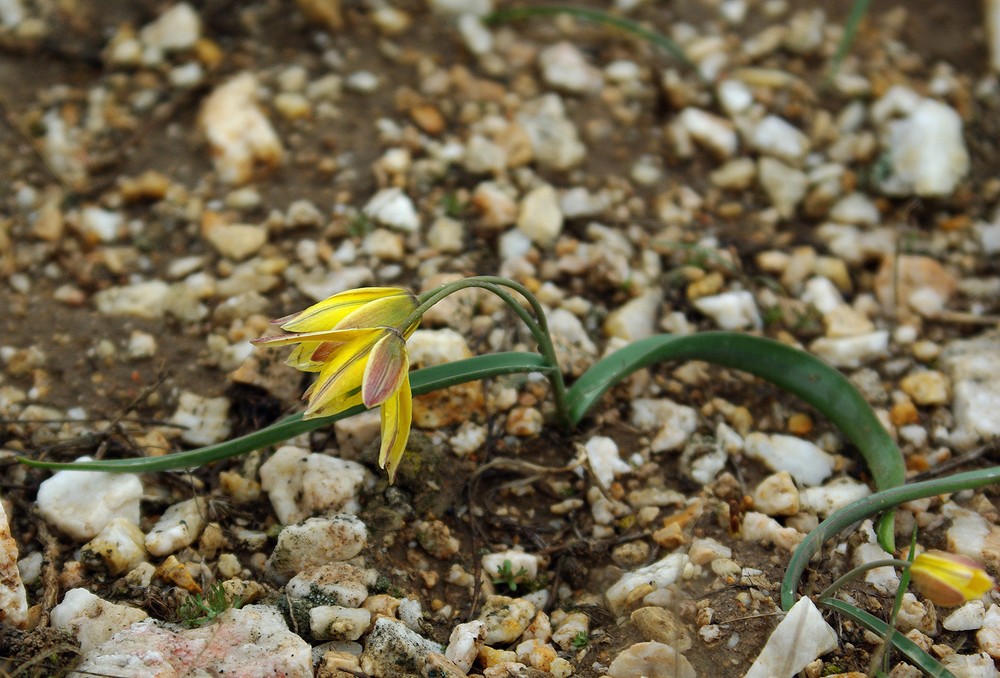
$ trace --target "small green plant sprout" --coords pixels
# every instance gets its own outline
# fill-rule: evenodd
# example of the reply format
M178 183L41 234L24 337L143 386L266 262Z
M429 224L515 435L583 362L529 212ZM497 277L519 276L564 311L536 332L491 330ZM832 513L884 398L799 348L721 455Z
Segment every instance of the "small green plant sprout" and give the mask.
M528 571L522 566L517 573L513 572L512 563L509 559L505 559L501 565L497 567L497 574L493 581L493 585L504 585L512 592L516 592L518 588L519 583L528 575Z
M194 594L187 597L178 609L178 616L181 622L190 628L203 626L212 622L227 609L240 609L243 600L238 596L229 599L222 583L215 583L203 594Z
M589 634L585 631L580 631L571 639L571 644L574 649L581 649L587 646L589 642Z

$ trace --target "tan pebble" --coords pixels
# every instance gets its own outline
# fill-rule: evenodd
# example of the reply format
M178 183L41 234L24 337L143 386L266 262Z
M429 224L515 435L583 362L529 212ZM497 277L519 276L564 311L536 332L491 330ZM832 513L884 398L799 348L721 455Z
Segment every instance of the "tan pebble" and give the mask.
M345 25L342 13L340 0L297 0L296 4L309 21L320 26L333 33L337 32Z
M787 422L787 428L788 432L798 435L805 435L811 433L813 426L813 422L810 416L803 413L797 413L790 416Z
M222 582L222 586L228 600L231 604L238 599L241 604L251 604L260 599L267 593L267 589L262 585L254 581L248 581L237 579L230 579Z
M199 539L199 553L208 559L212 559L221 550L230 546L220 525L214 521L205 526Z
M194 50L197 60L209 69L216 67L221 62L224 57L224 53L221 47L215 42L206 38L201 38L196 42Z
M323 655L319 666L317 667L316 678L347 678L361 674L359 657L348 652L327 650Z
M631 569L645 562L649 556L650 552L650 546L647 541L637 540L619 545L612 549L611 556L617 566L627 569Z
M421 570L420 575L423 581L424 588L431 589L437 585L439 578L439 574L433 570Z
M874 282L876 295L883 308L896 314L897 319L904 321L917 315L932 315L941 310L957 289L957 282L954 276L937 261L929 257L909 255L885 257Z
M55 201L47 201L39 210L36 218L32 226L31 232L33 236L44 241L53 242L59 241L63 236L65 224L62 213Z
M683 531L682 527L677 523L671 523L654 532L652 538L661 548L674 549L686 543L687 538Z
M165 581L176 585L192 593L202 593L201 586L196 582L185 564L180 562L174 555L170 555L156 570L156 576Z
M542 429L543 419L541 412L535 408L531 407L515 407L509 412L506 424L506 433L520 437L528 437L538 435Z
M695 299L716 294L721 290L724 284L723 276L718 272L713 272L691 283L687 288L686 294L689 299Z
M790 474L785 470L766 477L753 492L754 508L768 516L788 516L795 515L800 509L800 495Z
M242 567L236 555L231 553L224 553L219 556L217 563L217 568L219 573L222 577L229 578L235 577L241 573Z
M900 381L900 388L919 405L940 405L947 404L950 400L950 380L945 374L932 370L907 375Z
M515 652L511 651L495 649L489 646L484 645L479 651L478 659L483 666L489 668L504 663L517 661L517 656Z
M913 343L911 350L914 358L923 362L929 362L934 360L940 355L942 348L936 343L929 340L920 340Z
M371 612L373 623L377 616L384 616L392 618L396 618L397 611L400 603L399 599L386 594L376 594L366 598L361 607Z
M126 177L121 180L119 185L123 199L127 204L147 200L154 201L162 200L166 195L171 185L170 179L165 175L154 170L149 170L136 177Z
M687 627L672 610L660 607L643 607L631 612L631 622L636 625L643 637L649 640L667 644L672 646L680 652L685 652L692 647L692 640Z
M219 476L220 486L223 492L229 496L238 503L250 503L257 500L260 496L261 492L261 486L256 480L248 478L234 471L222 471Z
M440 111L434 106L430 104L418 104L409 109L409 113L410 117L422 131L432 135L437 135L444 131L446 123L444 118Z
M312 108L310 103L306 97L301 94L292 92L282 92L274 97L273 106L284 119L289 120L293 120L306 119L312 117Z
M918 410L912 401L907 400L893 405L890 411L890 420L893 425L897 426L918 423L920 418Z

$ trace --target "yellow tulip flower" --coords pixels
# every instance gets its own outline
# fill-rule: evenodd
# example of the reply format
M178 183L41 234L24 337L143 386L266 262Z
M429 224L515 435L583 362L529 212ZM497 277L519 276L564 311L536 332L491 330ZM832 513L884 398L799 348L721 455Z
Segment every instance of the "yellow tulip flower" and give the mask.
M372 287L338 293L300 312L274 321L291 334L259 338L252 342L257 345L271 346L298 344L285 362L300 371L319 372L318 378L302 397L308 400L305 419L332 415L362 403L369 408L380 406L382 436L379 465L386 469L391 484L406 447L412 420L412 397L409 380L409 360L404 343L417 327L419 320L407 323L418 304L417 297L405 289Z
M996 583L980 564L969 558L959 555L937 550L930 550L917 555L910 566L911 580L916 588L931 602L944 607L955 607L967 601L979 599L985 593L993 588Z

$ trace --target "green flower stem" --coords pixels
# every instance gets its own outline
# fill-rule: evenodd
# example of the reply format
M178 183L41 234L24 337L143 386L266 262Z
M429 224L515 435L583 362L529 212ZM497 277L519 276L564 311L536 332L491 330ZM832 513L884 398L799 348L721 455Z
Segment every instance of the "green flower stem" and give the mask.
M451 294L464 289L473 288L485 289L500 297L523 321L533 336L546 363L553 368L546 373L552 387L559 420L564 427L569 428L573 422L569 414L565 382L559 365L544 309L532 292L520 283L499 276L476 276L445 284L418 297L419 305L405 322L404 327L416 321L432 306ZM509 288L526 299L532 310L534 317L508 292L502 288Z
M908 569L910 565L909 561L893 558L875 560L858 566L843 575L816 596L816 599L821 601L828 598L832 598L843 586L867 571L881 567L888 566L903 568Z
M858 500L835 512L804 538L791 557L781 588L781 606L786 611L792 607L800 578L812 557L819 551L824 543L852 525L903 503L919 499L981 487L1000 482L1000 465L989 468L892 488Z
M365 411L364 405L360 405L330 416L304 419L301 413L287 417L272 425L235 439L201 448L154 457L64 463L35 460L19 456L18 461L29 466L57 470L75 470L142 473L192 468L279 443L301 434L329 425L336 421ZM504 374L531 372L549 373L552 369L543 357L535 353L517 352L507 352L480 356L417 370L410 373L411 388L415 396L458 384Z

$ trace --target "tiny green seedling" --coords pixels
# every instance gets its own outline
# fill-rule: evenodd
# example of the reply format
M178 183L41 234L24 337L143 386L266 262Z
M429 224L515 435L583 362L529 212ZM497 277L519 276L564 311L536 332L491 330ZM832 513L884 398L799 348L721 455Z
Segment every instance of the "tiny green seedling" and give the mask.
M505 585L511 592L516 592L518 588L519 582L523 584L523 580L528 574L527 570L522 566L517 573L513 573L512 563L509 559L505 559L502 564L497 569L497 577L493 579L493 585Z
M580 631L571 639L571 644L574 649L581 649L587 646L589 642L589 634L585 631Z
M200 627L210 623L228 609L239 609L243 602L239 595L230 600L227 596L225 589L221 583L216 583L209 588L204 595L196 594L189 596L178 609L178 615L182 623L190 628Z

